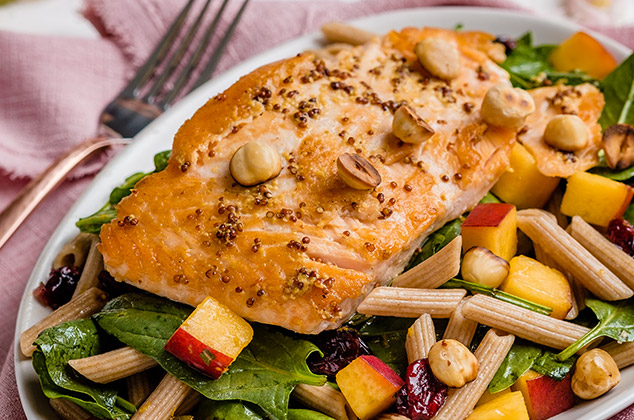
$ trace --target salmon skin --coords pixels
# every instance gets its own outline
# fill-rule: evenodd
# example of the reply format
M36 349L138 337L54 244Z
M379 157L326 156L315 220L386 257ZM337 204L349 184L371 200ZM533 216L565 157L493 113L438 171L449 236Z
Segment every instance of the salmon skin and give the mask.
M489 58L494 36L479 32L409 28L341 52L325 62L309 52L259 68L204 104L177 132L167 169L144 178L117 208L117 218L102 228L100 249L107 269L115 278L161 296L195 306L209 294L248 320L277 325L301 333L316 333L339 326L352 315L360 302L376 285L384 285L401 272L424 237L476 205L507 167L515 132L485 125L479 113L480 105L487 90L495 84L510 84L508 75ZM266 142L282 156L282 170L278 177L252 188L236 184L228 169L232 154L248 141ZM461 73L449 82L432 77L420 66L413 52L416 43L428 36L443 38L460 49ZM373 190L361 191L346 186L337 175L337 157L344 153L355 153L367 159L381 175L382 183ZM406 103L436 131L423 145L402 144L390 131L395 109Z

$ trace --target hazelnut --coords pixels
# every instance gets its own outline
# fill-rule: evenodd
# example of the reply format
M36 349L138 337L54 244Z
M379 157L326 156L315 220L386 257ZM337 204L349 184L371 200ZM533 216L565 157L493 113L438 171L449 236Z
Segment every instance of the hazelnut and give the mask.
M477 283L496 288L502 283L509 273L509 263L502 258L496 255L486 248L477 246L471 248L464 254L461 267L461 271L463 279L472 282Z
M450 339L443 339L432 346L428 354L428 359L433 373L436 378L448 386L458 388L475 379L477 376L479 365L477 358L463 344L456 340Z
M617 365L611 356L605 351L601 349L593 349L581 355L576 363L576 368L572 378L571 384L574 394L583 399L594 399L604 394L614 387L620 382L621 376Z
M481 114L485 122L491 125L503 127L515 130L519 129L523 124L527 116L534 112L535 106L533 99L528 92L521 89L503 85L497 85L490 88L487 92L482 103Z
M230 162L230 171L233 178L240 184L244 186L251 186L262 183L279 175L281 168L281 160L279 155L273 148L266 144L261 142L248 142L239 148L233 155Z
M605 153L605 158L606 162L610 168L620 170L626 169L634 164L634 127L628 124L616 124L607 128L603 133L603 149Z
M545 128L544 137L545 142L549 145L560 150L572 152L583 149L588 144L589 136L589 132L583 120L575 115L557 115L550 120Z
M419 144L429 139L435 132L429 124L416 114L414 110L408 106L402 105L395 112L392 124L392 129L393 133L397 138L406 143Z
M442 79L449 80L454 78L459 75L461 67L460 54L457 48L451 43L443 39L431 37L423 40L416 45L414 50L419 62L431 75Z
M337 161L338 174L342 181L352 188L362 190L372 189L378 186L381 181L381 177L377 170L364 158L356 154L345 153L340 155Z

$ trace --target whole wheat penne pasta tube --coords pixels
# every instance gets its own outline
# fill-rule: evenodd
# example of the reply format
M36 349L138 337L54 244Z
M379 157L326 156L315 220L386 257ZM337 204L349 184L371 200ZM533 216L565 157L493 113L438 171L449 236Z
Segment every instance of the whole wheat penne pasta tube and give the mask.
M81 268L83 267L87 257L93 238L97 235L86 233L80 233L71 240L71 241L62 247L53 262L53 268L57 269L63 266L73 266Z
M431 316L428 314L423 314L416 320L412 326L408 329L406 337L406 348L408 364L420 359L427 358L429 350L436 341L436 334L434 325Z
M298 384L291 395L297 400L307 406L331 417L337 420L348 420L348 416L346 408L346 401L342 393L327 384L320 386L316 386L304 384Z
M425 313L437 318L448 318L467 292L463 289L450 289L442 290L420 289L393 287L377 287L367 296L359 306L357 311L362 314L369 315L388 316L410 318L416 318Z
M157 362L153 359L143 354L132 347L127 346L122 348L93 356L80 359L75 359L68 362L70 366L82 375L93 382L105 384L124 378L156 366Z
M579 216L574 216L571 223L568 228L569 233L596 258L629 287L634 289L634 259L628 254L614 244Z
M378 420L409 420L409 418L395 413L384 413L375 418Z
M536 259L543 264L557 270L563 274L569 282L571 291L571 308L564 319L569 320L576 318L580 310L577 298L578 294L576 293L574 280L571 274L560 267L547 252L545 252L541 246L537 244L534 244L534 248Z
M176 410L186 398L191 388L186 384L170 374L167 373L156 388L150 395L132 418L132 420L169 420L174 414Z
M451 314L451 315L443 336L444 339L454 339L469 347L478 325L478 323L463 316L462 311L462 307L471 297L465 297Z
M62 420L99 420L90 414L74 403L70 401L60 398L55 399L50 399L49 402L51 407L56 414L59 415Z
M153 389L150 378L150 375L148 371L143 371L130 376L126 378L126 383L128 399L138 409L151 393Z
M460 262L462 247L462 237L458 236L435 254L411 269L399 275L393 280L392 285L396 287L403 287L429 289L435 289L457 275L460 271Z
M497 329L511 333L519 337L550 347L558 349L564 349L588 332L588 328L569 322L560 320L483 295L477 295L470 298L462 308L462 314L467 318Z
M634 292L628 287L613 273L570 235L548 216L546 211L535 209L519 211L517 215L518 227L545 251L550 254L554 260L564 270L569 272L576 280L580 282L591 292L603 300L621 300L631 297Z
M20 346L22 353L29 358L35 350L33 343L41 331L46 329L74 319L88 318L101 309L105 304L107 300L107 296L104 292L97 288L91 288L57 309L45 318L22 333L20 340Z
M622 369L633 364L634 364L634 342L631 342L619 344L619 343L615 341L601 347L604 350L610 354L616 363L619 369Z
M479 363L478 375L476 379L461 388L453 388L449 390L446 402L434 418L434 420L462 420L467 417L483 394L511 347L515 338L513 335L505 334L492 328L486 334L482 341L474 353Z
M321 28L322 32L327 41L334 43L345 43L353 45L361 45L371 40L376 34L364 30L341 22L331 22L324 24Z
M79 295L90 288L99 286L99 280L98 278L99 274L103 269L103 258L97 247L100 238L96 235L92 235L92 240L89 251L78 282L77 283L73 296L74 297Z
M202 396L199 392L191 388L189 392L174 414L174 416L180 416L188 414L191 414L192 410L196 407L201 400Z

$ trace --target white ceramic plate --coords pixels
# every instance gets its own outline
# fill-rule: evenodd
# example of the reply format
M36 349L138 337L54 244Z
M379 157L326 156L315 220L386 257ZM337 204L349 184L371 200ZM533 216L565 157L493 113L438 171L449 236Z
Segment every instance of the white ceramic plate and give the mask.
M100 173L63 219L45 247L27 284L17 319L16 331L15 366L18 390L28 420L56 419L41 390L30 360L22 357L18 345L20 333L47 315L48 311L33 299L32 290L47 276L56 252L77 233L75 223L78 218L93 213L107 200L110 191L132 173L153 168L153 156L157 152L171 148L172 139L179 126L212 96L228 87L241 76L264 64L283 58L292 56L304 50L321 47L322 37L316 33L286 43L250 59L219 76L191 94L141 132L133 143L112 160ZM545 19L498 9L448 7L440 8L400 10L364 18L352 22L357 26L379 33L408 26L431 26L452 28L460 22L466 29L480 30L517 37L529 30L533 32L535 43L559 43L581 28L567 21ZM621 385L595 402L581 404L555 418L559 420L585 420L606 418L634 402L634 367L623 372ZM629 56L629 49L610 39L598 34L593 34L619 61Z

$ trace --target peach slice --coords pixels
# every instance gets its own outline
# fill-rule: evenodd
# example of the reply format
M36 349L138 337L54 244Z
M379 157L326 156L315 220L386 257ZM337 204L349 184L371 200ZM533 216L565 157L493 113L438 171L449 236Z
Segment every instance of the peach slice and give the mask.
M166 350L192 367L216 379L224 373L228 367L253 338L253 330L247 322L228 308L211 297L207 297L189 316L170 338L165 346Z
M549 58L553 66L557 71L566 72L577 70L583 71L593 78L602 79L617 67L617 62L607 50L595 39L591 36L583 32L577 32L554 49Z
M487 203L477 205L465 220L462 226L462 231L463 251L466 252L471 248L477 246L486 248L498 256L508 261L515 255L517 248L517 234L516 209L514 205L503 203Z
M539 374L530 370L520 377L516 383L512 387L514 391L521 391L531 420L545 420L571 408L575 403L574 395L571 388L571 374L569 374L561 381L557 381L547 376Z
M354 413L362 420L366 420L374 417L391 406L396 400L396 392L404 385L404 381L387 365L375 356L364 355L358 357L336 374L336 381L340 389Z

